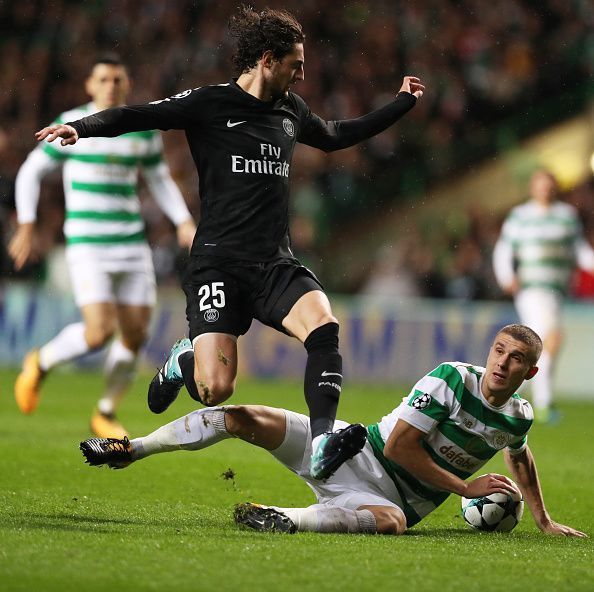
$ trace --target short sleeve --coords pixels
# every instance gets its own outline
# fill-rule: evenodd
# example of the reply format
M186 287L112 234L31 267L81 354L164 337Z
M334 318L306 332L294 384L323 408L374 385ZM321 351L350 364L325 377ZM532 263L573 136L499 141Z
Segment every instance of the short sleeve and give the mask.
M527 448L528 438L527 434L522 435L517 441L510 443L507 448L510 455L513 456L521 453Z
M448 382L448 376L452 373L458 374L457 370L448 364L442 364L433 372L425 376L416 383L408 397L404 400L398 416L420 430L427 433L437 424L447 419L450 415L454 399L454 393Z

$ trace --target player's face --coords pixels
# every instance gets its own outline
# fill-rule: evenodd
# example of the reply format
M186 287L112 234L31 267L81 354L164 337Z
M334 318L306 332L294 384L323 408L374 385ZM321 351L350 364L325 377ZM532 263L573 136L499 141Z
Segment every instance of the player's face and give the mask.
M526 344L517 340L505 333L499 333L496 337L488 355L485 375L482 386L484 397L495 396L500 403L505 402L518 389L521 384L529 375L533 366L530 347Z
M288 92L290 85L304 79L304 49L302 43L296 43L290 53L286 55L280 60L272 62L270 69L271 78L270 83L271 93L273 97L278 97L285 96Z
M544 205L551 203L555 198L557 191L557 185L554 177L546 171L537 171L532 177L530 183L530 192L532 197L538 202Z
M119 65L103 64L96 64L86 83L86 88L87 92L99 109L105 109L124 104L127 95L130 89L130 82L125 68Z

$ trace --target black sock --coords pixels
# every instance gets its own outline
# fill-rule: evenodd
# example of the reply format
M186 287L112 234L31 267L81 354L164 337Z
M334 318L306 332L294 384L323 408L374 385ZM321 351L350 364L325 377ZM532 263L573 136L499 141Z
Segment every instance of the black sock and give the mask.
M203 404L203 403L198 392L194 376L194 352L193 350L182 353L178 358L178 360L184 381L186 387L191 397L195 400Z
M338 351L338 333L339 327L337 323L327 323L311 332L303 344L308 352L304 383L305 398L309 409L312 438L327 432L332 432L342 384L342 358Z

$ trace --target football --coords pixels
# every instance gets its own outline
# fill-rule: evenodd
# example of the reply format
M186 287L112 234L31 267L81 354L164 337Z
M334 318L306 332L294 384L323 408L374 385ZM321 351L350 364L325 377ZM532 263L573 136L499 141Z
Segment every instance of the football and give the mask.
M524 503L521 495L516 495L496 493L490 495L477 498L466 498L462 497L461 501L462 515L465 521L471 528L483 531L488 531L509 532L514 529L521 519L523 514L524 507Z

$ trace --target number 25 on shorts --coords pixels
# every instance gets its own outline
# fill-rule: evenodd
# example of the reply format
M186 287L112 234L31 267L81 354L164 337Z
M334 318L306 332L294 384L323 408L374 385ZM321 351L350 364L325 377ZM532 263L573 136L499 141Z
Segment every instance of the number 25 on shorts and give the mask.
M214 282L210 284L205 284L200 287L198 291L198 294L200 298L199 303L200 311L204 311L213 308L223 308L225 304L224 282Z

